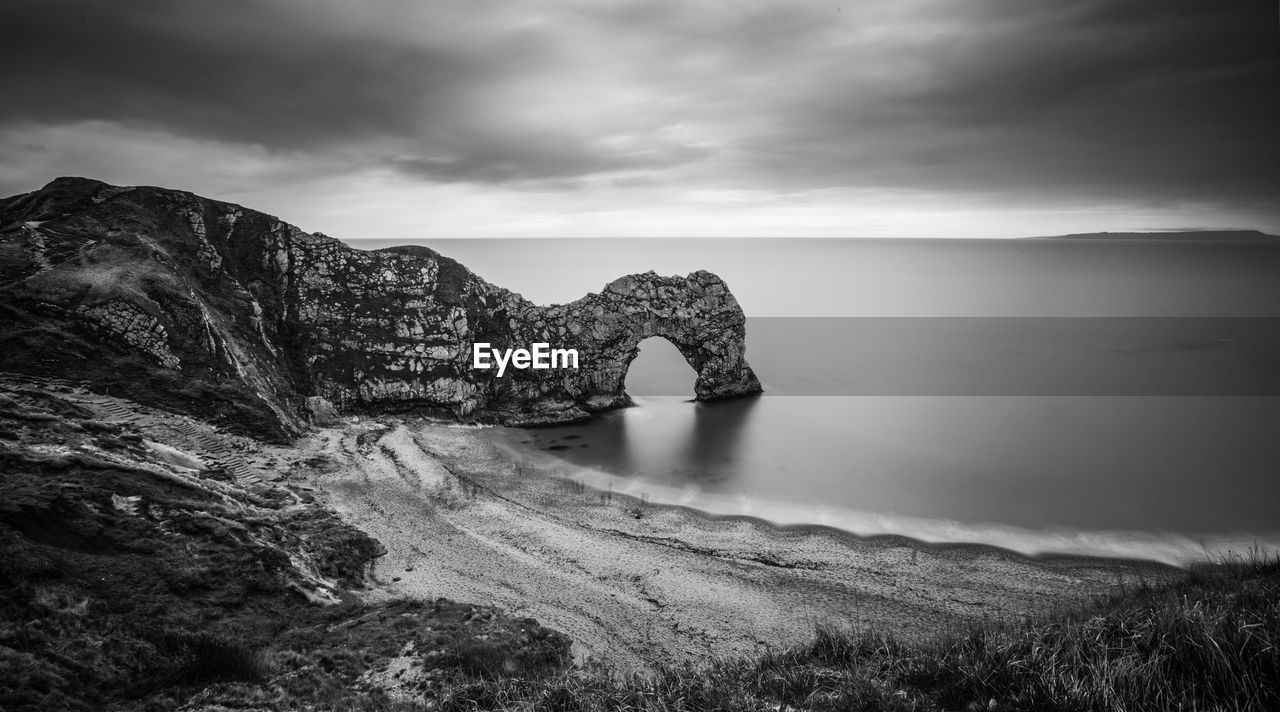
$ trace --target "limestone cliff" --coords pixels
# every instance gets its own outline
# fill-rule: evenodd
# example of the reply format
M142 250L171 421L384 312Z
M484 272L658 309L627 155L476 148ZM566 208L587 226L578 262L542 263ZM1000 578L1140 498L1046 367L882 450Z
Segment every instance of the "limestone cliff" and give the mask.
M696 397L706 400L759 393L760 384L744 358L745 320L741 309L721 278L701 270L686 277L662 277L652 273L624 277L573 303L542 307L480 278L455 261L420 246L361 252L320 233L310 234L266 214L182 192L150 187L121 188L81 178L61 178L34 192L0 201L0 369L84 380L150 402L177 407L259 435L287 437L299 431L307 413L325 412L319 396L343 411L414 411L466 419L528 425L574 420L629 403L623 381L640 340L657 335L674 342L697 372ZM478 341L517 349L538 341L580 351L578 370L476 370L471 367L471 345Z

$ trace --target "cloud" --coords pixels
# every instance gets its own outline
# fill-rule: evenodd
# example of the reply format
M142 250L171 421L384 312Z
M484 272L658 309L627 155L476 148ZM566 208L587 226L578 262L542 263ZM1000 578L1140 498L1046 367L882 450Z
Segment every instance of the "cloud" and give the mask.
M31 172L47 167L90 170L154 137L154 152L176 150L169 163L183 164L183 152L240 173L244 187L276 187L283 175L303 186L306 173L397 176L408 185L469 185L496 191L567 193L556 208L614 213L629 189L638 209L661 186L669 203L694 204L679 197L744 192L792 210L804 194L815 211L829 195L914 195L956 205L1026 206L1193 204L1280 218L1279 82L1273 6L1200 0L1063 0L1052 2L917 0L687 2L683 0L385 0L165 1L18 0L0 5L0 24L13 29L0 51L0 159ZM50 157L20 147L19 134L49 149ZM88 150L88 142L118 140L120 145Z
M341 3L218 3L149 1L119 4L54 0L8 4L0 12L0 24L21 30L0 48L0 92L22 100L0 103L0 121L59 123L107 121L207 139L260 145L273 151L321 151L337 143L369 142L393 163L425 175L501 181L516 177L560 176L578 170L587 172L685 160L695 152L664 137L661 116L620 107L609 77L577 67L570 46L574 30L558 29L541 16L506 11L463 13L462 3L431 5L439 11L423 14L418 3L377 3L366 15L352 14ZM498 10L494 3L466 3L481 9Z
M935 3L908 3L938 9L926 23L896 24L881 16L880 34L843 53L824 52L829 65L809 75L757 137L751 159L764 179L795 185L888 185L926 190L968 190L1015 194L1049 194L1062 191L1081 196L1260 197L1276 193L1280 142L1273 127L1280 119L1280 98L1268 88L1280 80L1280 65L1272 49L1275 28L1258 23L1258 6L1243 4L1209 14L1204 3L1138 3L1149 12L1118 12L1101 2L1017 3L971 2L942 7Z
M455 42L417 42L362 25L323 3L175 2L153 0L116 4L65 0L7 3L0 13L0 22L14 31L0 49L0 90L22 100L0 104L0 118L55 122L104 120L168 130L218 140L257 143L271 149L312 148L325 142L385 135L418 136L424 124L450 116L450 106L464 103L467 89L502 71L501 63ZM515 51L505 59L530 61L527 50L512 42Z

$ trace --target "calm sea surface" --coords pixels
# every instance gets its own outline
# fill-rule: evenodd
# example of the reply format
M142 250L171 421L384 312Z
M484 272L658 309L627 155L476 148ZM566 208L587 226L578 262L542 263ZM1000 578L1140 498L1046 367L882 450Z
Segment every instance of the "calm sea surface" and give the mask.
M422 242L539 303L569 302L625 273L652 270L667 274L706 269L724 276L748 315L748 356L767 390L761 398L705 405L688 401L695 375L673 346L658 338L644 342L627 380L638 405L580 426L535 430L496 430L498 440L542 468L595 486L727 515L751 515L783 524L826 524L862 534L896 533L942 542L986 542L1030 553L1055 552L1147 557L1176 563L1249 546L1280 547L1280 244L1240 243L930 240L518 240Z

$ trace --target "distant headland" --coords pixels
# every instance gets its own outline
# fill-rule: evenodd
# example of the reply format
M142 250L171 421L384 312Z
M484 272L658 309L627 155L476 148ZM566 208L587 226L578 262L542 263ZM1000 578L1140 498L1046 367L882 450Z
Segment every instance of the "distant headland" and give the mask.
M1095 241L1112 240L1118 241L1131 240L1158 241L1232 241L1248 242L1259 241L1280 241L1280 236L1274 235L1251 229L1233 229L1227 230L1154 231L1146 232L1112 232L1078 233L1049 236L1036 236L1023 239L1041 240L1054 239L1085 240Z

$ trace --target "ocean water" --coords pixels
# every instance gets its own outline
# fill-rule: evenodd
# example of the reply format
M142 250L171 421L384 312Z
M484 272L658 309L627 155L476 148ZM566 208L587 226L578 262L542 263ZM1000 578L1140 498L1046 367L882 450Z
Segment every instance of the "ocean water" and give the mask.
M748 357L767 390L760 398L705 404L689 401L695 375L673 346L658 338L645 341L626 381L637 405L583 425L534 430L496 429L494 438L546 472L657 502L692 506L715 514L759 517L783 525L828 525L864 535L900 534L936 542L984 542L1031 554L1068 553L1149 558L1178 564L1255 547L1280 549L1280 243L1040 240L662 240L435 241L424 243L464 263L484 277L542 303L568 302L622 274L652 269L667 274L707 269L724 276L748 315Z
M516 456L531 460L541 471L656 502L689 506L717 514L754 516L784 525L821 524L864 535L901 534L933 542L983 542L1030 554L1067 553L1152 559L1178 564L1255 547L1280 549L1280 478L1275 477L1280 447L1274 428L1280 417L1280 397L1183 396L766 396L705 404L674 396L638 396L636 407L610 413L589 424L534 430L501 429L497 434Z

